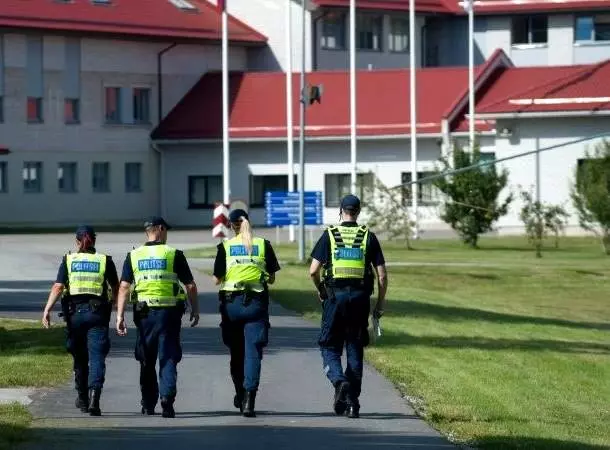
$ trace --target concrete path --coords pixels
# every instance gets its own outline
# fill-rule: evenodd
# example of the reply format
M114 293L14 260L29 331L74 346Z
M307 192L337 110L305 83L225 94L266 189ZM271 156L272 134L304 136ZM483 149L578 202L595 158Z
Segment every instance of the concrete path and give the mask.
M272 308L270 343L263 362L262 382L257 403L258 417L251 419L243 418L232 406L233 390L228 371L228 354L221 341L216 296L206 277L200 273L197 277L201 292L202 319L198 328L188 328L185 317L183 336L184 359L180 365L175 419L141 416L139 410L138 365L133 358L134 324L129 323L129 335L123 339L112 333L112 347L107 364L107 380L102 399L103 416L96 419L80 413L73 405L75 395L71 383L57 389L40 391L31 396L36 440L20 447L27 450L50 449L86 449L138 450L157 446L174 450L191 448L222 449L347 449L399 448L404 449L449 449L454 447L417 417L389 382L372 369L366 367L360 420L334 416L331 407L331 386L323 375L320 355L316 346L317 326L301 319L274 304ZM34 243L27 237L5 239L0 235L0 265L4 268L0 280L0 316L39 318L48 288L54 277L59 255L71 245L71 235ZM105 244L99 250L110 251L121 266L124 255L134 244L118 236L107 235ZM172 240L177 247L187 248L176 238Z

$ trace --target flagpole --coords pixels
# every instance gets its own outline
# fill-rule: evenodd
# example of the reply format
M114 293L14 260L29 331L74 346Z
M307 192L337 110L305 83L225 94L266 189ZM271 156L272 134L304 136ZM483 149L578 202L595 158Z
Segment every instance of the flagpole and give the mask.
M305 77L306 51L306 11L305 0L302 1L301 24L301 61L300 84L300 91L301 95L300 110L299 163L299 177L298 181L299 197L299 241L298 258L301 263L305 260L305 233L304 198L304 178L305 172L304 168L305 134Z
M285 0L286 4L285 24L286 36L286 89L287 133L287 149L288 181L288 191L293 192L295 188L294 183L294 147L293 112L293 87L292 78L293 74L292 63L292 45L291 12L291 5L293 0ZM295 227L291 224L289 227L289 238L290 242L294 242L295 238Z
M223 146L223 201L225 205L230 205L230 180L229 137L229 126L228 93L229 89L228 82L228 15L226 9L226 0L220 0L218 2L222 12L222 106Z
M468 69L469 77L469 148L471 152L474 146L475 124L475 103L474 80L474 0L467 0L468 14L468 21L469 57L469 71Z
M350 99L350 138L351 160L351 190L352 194L356 194L356 184L357 180L356 167L357 154L356 141L356 71L355 65L356 59L356 35L355 31L356 25L356 15L355 0L350 0L350 10L349 14L350 18Z
M414 240L418 238L418 196L417 171L417 110L416 105L417 101L416 82L416 73L417 69L416 65L415 25L415 0L409 0L409 36L410 66L410 127L411 131L410 135L411 153L411 171L412 205L414 225L413 236Z

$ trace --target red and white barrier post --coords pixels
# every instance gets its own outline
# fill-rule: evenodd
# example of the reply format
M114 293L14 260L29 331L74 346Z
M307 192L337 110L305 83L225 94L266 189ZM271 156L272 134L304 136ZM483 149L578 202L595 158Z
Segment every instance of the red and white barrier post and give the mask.
M229 232L229 214L228 205L221 203L217 203L213 213L213 237L222 239L228 236Z

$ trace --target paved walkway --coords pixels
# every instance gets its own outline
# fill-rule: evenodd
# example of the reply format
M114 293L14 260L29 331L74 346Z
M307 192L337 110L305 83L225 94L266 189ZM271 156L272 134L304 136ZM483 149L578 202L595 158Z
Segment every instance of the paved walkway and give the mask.
M333 416L331 409L331 387L322 372L321 359L316 345L317 327L274 304L272 308L270 344L265 354L260 392L257 401L258 418L244 419L232 405L233 390L228 371L228 355L220 337L216 295L206 276L197 275L203 315L199 327L183 329L184 359L180 365L175 419L140 416L139 409L138 366L133 357L134 329L131 323L126 339L112 334L112 347L107 364L107 379L102 398L103 417L95 418L80 413L73 405L74 393L71 383L60 388L35 393L30 408L35 418L33 425L38 439L19 448L29 450L48 449L75 450L86 449L138 450L153 447L179 449L292 449L371 449L375 448L426 449L449 449L454 447L417 417L389 382L372 369L366 367L360 420ZM6 270L0 281L0 316L39 318L49 285L54 277L59 254L71 245L68 237L49 243L45 241L42 250L12 237L9 245L0 238L0 263ZM119 262L132 244L118 240L107 244Z

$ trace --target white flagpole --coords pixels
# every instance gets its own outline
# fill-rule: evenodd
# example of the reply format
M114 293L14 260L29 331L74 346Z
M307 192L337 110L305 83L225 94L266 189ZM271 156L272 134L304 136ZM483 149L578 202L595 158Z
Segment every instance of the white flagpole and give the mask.
M474 80L474 0L468 0L467 4L468 12L468 23L469 21L468 29L469 51L469 148L471 152L474 146L475 126L475 103Z
M415 28L416 24L415 19L415 0L410 0L409 5L409 34L410 70L410 107L411 137L410 141L411 145L411 181L412 197L413 219L415 223L413 233L413 238L418 239L418 197L417 172L417 110L416 105L417 101L416 88L416 61Z
M292 78L293 74L292 63L292 45L291 12L291 5L293 0L285 0L286 4L285 24L286 36L286 94L287 126L287 141L288 191L294 192L294 147L293 112L293 87ZM289 238L290 242L294 242L295 238L295 229L294 225L289 225Z
M350 0L350 10L349 14L350 18L350 87L350 138L351 160L351 190L352 194L356 194L356 185L357 181L356 166L357 155L356 138L356 71L355 63L356 61L356 35L355 31L356 25L356 15L355 0Z
M228 75L228 15L226 9L226 0L219 0L222 10L222 86L223 140L223 202L228 205L230 202L230 180L229 139L229 115L228 100L229 96Z

